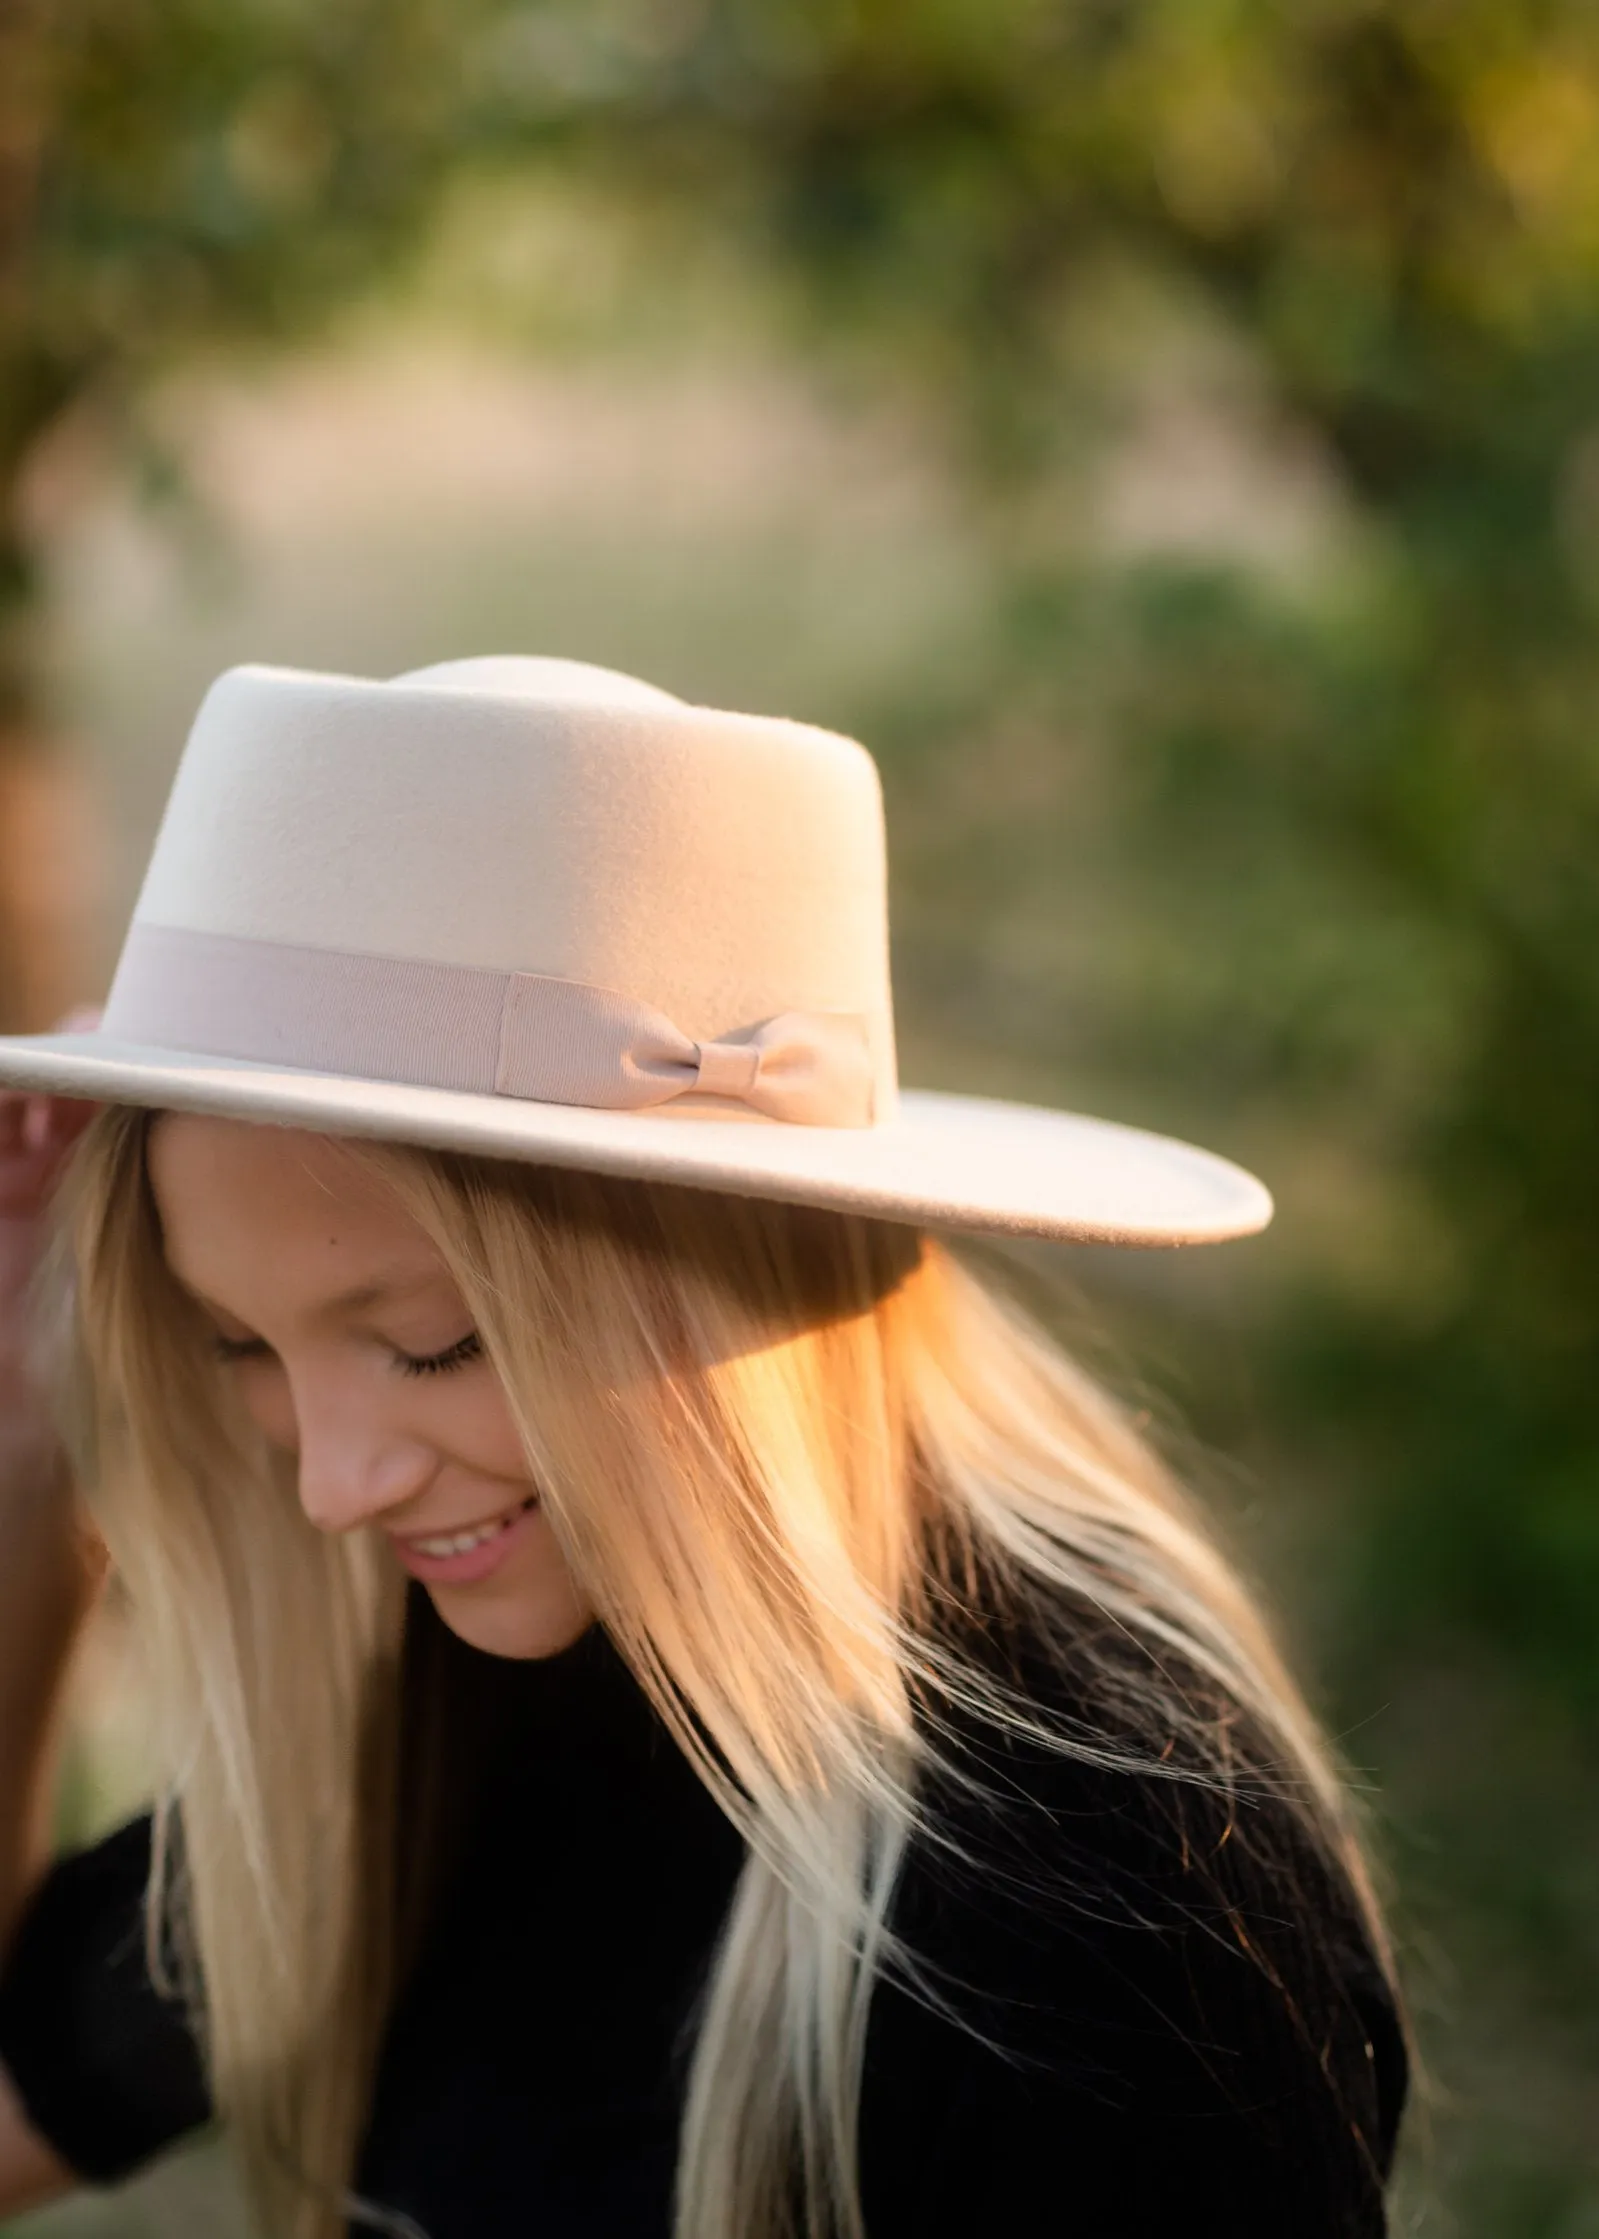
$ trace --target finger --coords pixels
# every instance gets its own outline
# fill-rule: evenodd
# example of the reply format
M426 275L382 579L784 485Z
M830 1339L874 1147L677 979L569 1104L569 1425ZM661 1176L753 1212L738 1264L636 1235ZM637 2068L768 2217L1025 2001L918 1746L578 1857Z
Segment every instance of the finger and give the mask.
M11 1213L37 1199L41 1186L47 1186L55 1168L103 1105L90 1099L12 1093L0 1111L0 1212Z
M87 1099L59 1099L20 1090L0 1089L0 1157L19 1152L34 1153L59 1140L72 1140L99 1106ZM88 1003L72 1006L50 1030L58 1035L96 1032L103 1013L102 1005ZM80 1117L77 1107L86 1106Z
M47 1168L54 1164L80 1135L101 1106L91 1099L51 1096L32 1099L24 1121L23 1149Z

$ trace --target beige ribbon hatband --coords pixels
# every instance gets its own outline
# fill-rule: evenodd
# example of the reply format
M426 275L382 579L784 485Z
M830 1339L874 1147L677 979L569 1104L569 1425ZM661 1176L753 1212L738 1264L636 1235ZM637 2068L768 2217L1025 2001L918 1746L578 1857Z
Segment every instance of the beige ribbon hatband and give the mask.
M100 1029L103 1034L175 1050L421 1086L611 1109L643 1109L695 1091L731 1098L774 1120L822 1126L870 1126L874 1117L874 1077L866 1019L854 1013L788 1011L733 1038L697 1043L654 1007L615 991L555 976L393 958L135 922L126 940Z

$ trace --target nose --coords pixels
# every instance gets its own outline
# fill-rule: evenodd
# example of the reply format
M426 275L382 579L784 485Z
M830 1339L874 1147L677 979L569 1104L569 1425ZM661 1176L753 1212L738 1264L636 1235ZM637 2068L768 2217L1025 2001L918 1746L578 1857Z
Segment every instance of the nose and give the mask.
M296 1391L299 1499L306 1517L320 1530L339 1534L372 1522L413 1499L426 1488L437 1467L437 1457L430 1448L376 1411L355 1404L347 1386L333 1392Z

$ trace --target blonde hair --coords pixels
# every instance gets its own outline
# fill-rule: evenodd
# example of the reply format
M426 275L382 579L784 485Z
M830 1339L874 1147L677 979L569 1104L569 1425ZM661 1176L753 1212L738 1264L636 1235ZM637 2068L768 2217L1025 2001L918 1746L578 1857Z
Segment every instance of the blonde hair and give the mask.
M349 1157L390 1184L449 1266L500 1377L562 1552L624 1659L748 1846L699 2020L680 2136L677 2239L863 2239L855 2176L856 2119L868 2000L884 1968L917 1969L888 1929L896 1873L913 1836L939 1836L923 1803L946 1705L1103 1764L1225 1785L1237 1779L1236 1713L1253 1721L1289 1803L1353 1891L1385 1966L1386 1949L1343 1780L1247 1593L1146 1441L1017 1302L926 1233L841 1213L396 1145L346 1142ZM216 1372L193 1305L168 1274L145 1158L150 1112L110 1106L85 1131L68 1178L58 1268L74 1334L63 1374L62 1415L146 1647L161 1741L152 1931L191 1999L213 2082L273 2231L323 2239L338 2231L394 1978L393 1863L403 1596L368 1532L326 1537L305 1522L288 1462L250 1428ZM1099 1661L1116 1715L1065 1730L960 1644L948 1620L1009 1601L1043 1614L1081 1663Z

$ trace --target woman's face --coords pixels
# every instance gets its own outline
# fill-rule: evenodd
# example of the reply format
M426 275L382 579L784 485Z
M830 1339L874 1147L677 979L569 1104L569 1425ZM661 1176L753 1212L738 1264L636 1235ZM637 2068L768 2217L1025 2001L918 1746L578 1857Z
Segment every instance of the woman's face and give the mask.
M163 1113L150 1129L149 1164L169 1268L202 1307L218 1344L217 1374L230 1380L268 1439L297 1457L300 1503L313 1526L334 1533L375 1526L460 1638L487 1652L520 1659L552 1655L573 1642L591 1621L536 1497L500 1381L484 1356L462 1296L423 1230L377 1184L354 1169L333 1139L313 1133L183 1113Z

